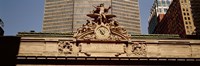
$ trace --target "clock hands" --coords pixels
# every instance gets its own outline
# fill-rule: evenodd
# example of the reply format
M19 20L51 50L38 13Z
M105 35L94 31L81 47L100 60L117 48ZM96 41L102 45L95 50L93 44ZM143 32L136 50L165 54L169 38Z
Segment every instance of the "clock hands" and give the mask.
M104 33L106 32L100 29L99 30L102 35L106 34Z

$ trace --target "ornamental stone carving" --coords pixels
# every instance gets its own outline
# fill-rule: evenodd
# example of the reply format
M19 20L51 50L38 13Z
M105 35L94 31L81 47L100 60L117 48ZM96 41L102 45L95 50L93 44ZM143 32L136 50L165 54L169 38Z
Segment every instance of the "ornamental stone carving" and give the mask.
M146 55L146 45L142 43L134 42L132 46L132 53L135 55L144 55L142 56Z
M72 54L72 50L73 52L72 48L72 44L70 42L66 41L59 41L58 46L58 52L61 53L68 54Z
M88 14L86 15L91 18L93 19L91 20L87 20L86 19L87 23L82 25L81 27L77 29L77 33L74 34L74 37L77 39L85 39L89 40L87 39L96 40L128 40L130 39L130 35L127 32L123 27L119 26L119 23L113 18L117 16L116 15L108 14L108 12L111 7L107 8L103 7L105 6L102 4L98 5L100 6L94 7L97 9L92 12L94 13ZM101 9L103 9L102 11ZM105 10L104 12L104 8ZM99 9L100 7L100 10Z

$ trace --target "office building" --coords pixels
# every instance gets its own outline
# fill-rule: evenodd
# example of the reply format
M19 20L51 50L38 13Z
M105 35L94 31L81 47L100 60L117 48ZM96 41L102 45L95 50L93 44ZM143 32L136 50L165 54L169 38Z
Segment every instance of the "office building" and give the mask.
M186 37L186 35L194 35L196 31L195 30L196 27L195 27L193 19L192 14L190 7L190 0L174 0L170 6L167 12L164 17L158 25L155 31L156 34L178 34L183 36L181 37Z
M165 15L167 11L169 7L169 6L173 0L154 0L154 2L150 12L150 15L148 20L149 22L149 27L148 28L149 34L153 34L155 29L157 25L159 20L157 19L161 18L159 16L161 13L163 17L164 13Z
M111 6L113 7L109 10L109 14L114 14L118 17L114 18L130 33L133 34L141 34L140 27L139 7L138 1L139 0L45 0L45 9L43 25L43 32L62 33L72 33L76 32L77 28L81 27L81 26L87 22L86 20L90 18L86 17L86 14L92 13L92 9L93 11L95 8L90 6L96 6L102 3L104 3L104 4L107 9L110 5Z

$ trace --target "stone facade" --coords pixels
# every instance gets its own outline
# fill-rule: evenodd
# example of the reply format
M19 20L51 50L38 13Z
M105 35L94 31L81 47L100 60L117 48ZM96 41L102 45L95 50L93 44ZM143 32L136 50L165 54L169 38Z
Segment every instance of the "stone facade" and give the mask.
M73 38L60 38L38 37L22 37L18 56L64 56L68 57L69 56L73 56L77 57L78 56L83 57L81 56L88 57L158 57L177 58L200 58L200 42L199 40L179 39L132 39L129 41L112 41L114 42L108 41L92 41L92 40L89 42L79 42L77 45L77 40Z

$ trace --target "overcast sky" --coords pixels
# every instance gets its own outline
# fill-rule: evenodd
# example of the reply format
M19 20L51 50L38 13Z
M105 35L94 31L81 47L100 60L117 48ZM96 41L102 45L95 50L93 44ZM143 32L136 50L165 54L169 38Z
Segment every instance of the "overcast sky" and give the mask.
M15 36L18 32L22 32L26 31L27 32L31 30L35 30L36 32L40 32L42 31L42 27L44 11L44 0L0 0L0 18L3 20L4 24L4 28L3 28L5 32L4 35L7 36ZM148 19L150 12L149 12L154 0L139 0L141 24L141 28L142 34L148 34Z

